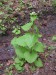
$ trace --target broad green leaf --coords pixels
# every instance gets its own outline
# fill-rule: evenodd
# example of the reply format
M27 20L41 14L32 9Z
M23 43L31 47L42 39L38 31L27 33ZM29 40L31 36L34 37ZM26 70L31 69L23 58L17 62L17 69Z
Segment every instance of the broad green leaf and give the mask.
M25 60L29 63L33 63L37 58L38 56L36 52L32 51L31 53L28 51L27 50L24 54L24 56Z
M26 45L24 37L24 35L22 36L20 36L16 41L19 46L21 46L25 47Z
M39 67L43 67L43 64L41 59L39 58L37 58L39 59L34 62L35 64L35 66Z
M31 27L33 24L33 22L30 22L20 27L25 31L28 31Z
M38 52L44 52L44 45L40 42L36 44L33 49Z
M22 68L19 64L15 64L15 68L18 70L22 70L23 66Z
M15 51L17 56L20 58L24 58L24 55L25 51L29 50L23 47L17 47L15 48L16 50Z
M35 34L26 33L26 34L18 38L16 41L19 46L23 46L24 47L28 46L30 49L37 41L37 36L36 38Z
M21 67L24 63L23 61L20 61L18 57L16 58L15 59L15 64L20 64Z
M37 42L37 36L36 38L35 34L26 33L24 36L24 40L27 46L30 48Z
M17 44L16 39L17 41L17 37L14 37L11 42L11 44L15 47Z
M15 63L19 63L20 61L18 57L16 58L15 59Z

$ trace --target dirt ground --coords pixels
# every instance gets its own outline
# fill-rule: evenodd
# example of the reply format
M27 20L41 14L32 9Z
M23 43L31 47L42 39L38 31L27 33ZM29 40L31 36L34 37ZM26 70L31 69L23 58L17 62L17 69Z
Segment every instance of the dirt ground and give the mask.
M11 30L8 30L8 33L10 34L6 35L0 35L0 65L1 63L0 68L0 75L9 75L9 72L12 71L13 75L56 75L56 43L55 41L52 41L52 38L55 34L56 36L56 14L51 11L53 9L49 6L51 6L50 1L49 3L45 5L46 4L42 5L41 6L41 2L38 2L42 0L40 0L30 0L30 1L32 4L34 8L29 9L28 10L26 6L23 11L24 11L25 14L26 13L25 17L23 16L22 15L23 13L20 14L20 16L18 14L16 18L18 19L18 24L20 25L28 22L29 20L29 13L33 11L35 11L37 14L39 12L41 16L40 15L39 20L40 21L36 20L36 22L35 22L38 27L41 34L42 34L42 38L40 39L38 39L46 45L45 53L44 51L43 55L41 52L40 57L42 59L44 66L42 68L38 68L34 71L30 71L29 69L24 71L25 72L20 73L15 69L9 70L9 67L12 63L13 65L13 59L12 58L14 57L15 53L13 46L11 45L11 41L14 36L11 32ZM14 2L13 6L12 6L14 10L18 7L18 0L9 0L13 2ZM42 12L40 11L45 10L46 11L47 10L51 12L46 13L45 11L42 15ZM51 46L55 47L54 49L50 49L49 51L48 47ZM13 16L16 12L16 14L19 13L15 11L13 14ZM26 4L28 0L24 0L24 1ZM20 17L21 15L23 18L24 19L19 19L22 17ZM6 2L5 4L7 4ZM27 66L27 63L26 64Z
M55 16L53 15L47 15L46 18L47 16L46 20L44 16L42 16L42 19L41 17L40 22L43 24L39 27L40 33L44 36L40 39L45 45L46 43L47 48L47 49L46 49L44 54L40 54L40 58L43 60L44 66L43 68L37 68L37 70L32 73L31 71L30 73L26 71L20 74L17 74L16 72L12 75L56 75L56 49L50 50L48 50L49 45L50 46L56 46L56 42L53 42L51 39L53 35L56 35L56 14ZM11 34L7 36L0 36L0 63L4 64L2 65L4 66L0 67L0 75L5 75L5 69L8 68L8 64L7 66L8 61L12 59L12 58L15 54L14 50L10 43L12 38L15 37ZM49 21L48 19L49 16ZM37 21L36 22L37 24ZM45 22L46 21L48 22ZM14 73L14 70L13 71Z

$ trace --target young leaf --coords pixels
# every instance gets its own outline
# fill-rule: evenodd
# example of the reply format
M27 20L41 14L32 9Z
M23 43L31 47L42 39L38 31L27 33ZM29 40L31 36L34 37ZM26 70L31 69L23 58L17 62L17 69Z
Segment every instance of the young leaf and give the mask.
M18 57L16 58L15 59L15 63L19 63L20 61Z
M33 16L31 17L30 18L30 19L32 22L36 20L37 18L37 16Z
M30 13L30 19L32 22L36 20L37 18L37 14L35 12L31 12L33 13Z
M29 63L33 63L37 58L38 56L36 52L32 51L31 53L28 51L27 50L24 54L24 56L25 60Z
M33 22L30 22L20 27L25 31L28 31L31 27L33 24Z
M25 51L29 50L23 47L16 47L16 51L15 49L16 55L20 58L24 58L24 55Z
M24 40L27 46L30 48L37 42L37 36L36 38L35 34L31 35L33 34L27 33L24 35Z
M39 67L43 67L43 64L40 58L37 58L39 59L34 62L35 64L35 66Z
M15 64L20 64L21 67L24 63L23 61L20 61L18 57L16 58L15 59Z
M35 12L31 12L30 15L30 16L37 15Z
M33 35L29 33L26 33L26 34L20 37L16 40L16 43L20 46L26 47L27 45L30 49L37 41L37 37L33 34Z
M11 32L17 35L18 34L20 34L20 30L16 28Z
M44 45L40 42L36 44L33 49L38 52L44 52Z
M21 46L25 47L26 45L24 37L24 35L22 36L20 36L16 41L19 46Z
M13 33L15 33L17 31L16 27L12 32Z
M15 68L18 70L22 70L24 68L19 65L20 64L15 64Z
M20 34L20 30L18 30L14 33L17 35Z
M15 47L17 44L16 40L17 42L17 37L14 37L11 42L11 44Z

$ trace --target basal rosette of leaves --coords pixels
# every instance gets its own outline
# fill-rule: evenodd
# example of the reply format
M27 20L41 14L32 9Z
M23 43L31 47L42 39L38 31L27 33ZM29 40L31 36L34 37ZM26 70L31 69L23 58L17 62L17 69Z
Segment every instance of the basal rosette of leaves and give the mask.
M30 13L30 22L22 26L21 27L23 31L24 29L25 33L24 34L18 37L14 37L11 42L11 43L15 49L15 52L17 56L15 59L15 64L14 64L17 70L23 70L23 66L25 63L26 62L32 64L33 62L35 66L38 67L43 67L43 64L40 58L39 59L39 54L40 52L44 52L44 46L40 41L39 43L39 39L41 36L39 33L37 26L34 24L34 22L37 18L37 14L35 12L31 12L33 13ZM28 30L30 30L33 29L33 33L30 31ZM35 31L35 32L34 33L34 31Z

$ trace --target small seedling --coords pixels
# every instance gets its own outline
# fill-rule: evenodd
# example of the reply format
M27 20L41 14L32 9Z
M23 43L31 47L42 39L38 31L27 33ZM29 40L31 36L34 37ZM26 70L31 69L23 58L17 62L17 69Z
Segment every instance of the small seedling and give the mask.
M17 28L15 27L12 32L13 33L17 35L21 33L20 30L20 28Z
M5 26L1 24L0 27L0 34L5 34L6 28Z

